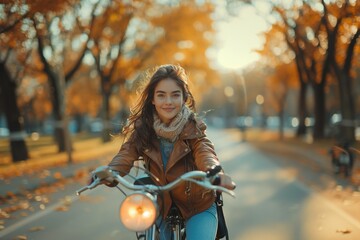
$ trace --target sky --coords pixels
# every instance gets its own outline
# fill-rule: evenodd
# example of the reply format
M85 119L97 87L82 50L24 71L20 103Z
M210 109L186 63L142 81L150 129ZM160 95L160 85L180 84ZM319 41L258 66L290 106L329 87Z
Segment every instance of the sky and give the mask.
M215 26L218 32L216 37L217 39L217 45L212 54L212 58L215 58L215 65L220 68L226 70L241 70L258 59L258 55L253 51L256 49L260 49L263 43L260 33L267 30L267 25L263 18L257 15L252 7L246 7L239 11L238 16L230 16L216 22Z

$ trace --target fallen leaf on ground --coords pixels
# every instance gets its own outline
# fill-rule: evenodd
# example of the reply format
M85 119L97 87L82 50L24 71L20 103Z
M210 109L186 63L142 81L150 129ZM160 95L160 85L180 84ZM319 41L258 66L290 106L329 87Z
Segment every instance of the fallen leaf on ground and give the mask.
M16 198L16 194L12 193L14 192L8 191L6 194L7 197L10 198Z
M75 179L81 179L88 175L89 174L87 170L83 169L76 171L75 174Z
M19 235L15 238L13 239L16 240L27 240L28 239L27 236L23 235Z
M347 234L351 233L351 230L347 229L342 229L344 230L336 230L337 233Z
M4 212L1 208L0 210L0 218L10 218L10 214L8 214L5 210Z
M72 201L72 200L70 196L67 196L63 199L62 200L64 204L64 205L69 206L71 205Z
M55 172L53 176L54 176L55 179L62 179L63 177L61 172Z
M69 210L70 209L66 206L61 206L55 209L58 211L63 211L64 212Z
M35 226L37 227L33 227L28 230L31 232L41 231L45 229L43 226Z
M20 213L20 216L23 217L27 217L28 215L28 213L24 212Z

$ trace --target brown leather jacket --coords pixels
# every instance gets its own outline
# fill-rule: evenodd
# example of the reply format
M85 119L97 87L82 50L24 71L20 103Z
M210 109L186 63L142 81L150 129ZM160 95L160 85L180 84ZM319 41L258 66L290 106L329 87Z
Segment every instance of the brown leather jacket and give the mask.
M128 173L133 163L141 157L143 157L146 167L158 180L153 177L153 181L160 185L164 185L175 180L184 173L193 170L197 170L206 171L215 165L220 165L215 152L213 143L205 135L206 126L204 122L190 118L184 129L175 143L173 150L169 158L164 173L159 142L156 142L156 148L152 149L147 149L143 152L137 152L136 143L130 140L124 143L118 153L109 164L111 168L123 173ZM187 219L192 216L207 209L214 203L215 197L214 191L202 188L194 183L185 182L172 190L173 191L163 193L163 197L159 197L159 207L163 206L163 217L167 216L173 201L179 209L183 217Z

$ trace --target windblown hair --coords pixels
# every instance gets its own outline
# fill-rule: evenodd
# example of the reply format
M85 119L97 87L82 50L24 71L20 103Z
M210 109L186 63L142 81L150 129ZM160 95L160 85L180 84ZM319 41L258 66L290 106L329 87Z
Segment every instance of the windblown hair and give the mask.
M136 142L139 151L143 151L145 149L154 147L154 140L156 140L156 134L153 128L155 107L152 102L153 101L155 89L157 85L161 80L169 78L175 80L176 83L182 90L185 103L194 113L196 111L195 106L195 101L193 96L189 89L188 82L188 77L184 69L178 65L167 64L156 67L152 74L147 77L148 82L140 95L139 100L135 106L131 109L131 113L128 119L127 125L124 127L123 132L127 137L131 137L131 140Z

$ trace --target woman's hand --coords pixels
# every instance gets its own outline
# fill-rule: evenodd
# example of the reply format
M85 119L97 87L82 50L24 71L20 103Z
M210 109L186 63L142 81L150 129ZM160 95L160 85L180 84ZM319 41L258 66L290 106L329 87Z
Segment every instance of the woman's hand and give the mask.
M230 190L234 190L236 188L236 184L232 181L231 177L223 173L219 173L218 176L220 177L220 181L219 185L226 188Z
M236 188L236 184L232 181L231 177L222 172L222 168L220 165L216 165L212 167L207 171L207 175L214 176L213 181L212 179L212 184L221 186L230 190L234 190Z
M117 186L118 183L116 181L106 178L101 180L100 179L100 183L105 185L109 187L113 187ZM97 180L98 176L97 178L96 174L91 173L87 180L87 184L90 185L96 180Z

